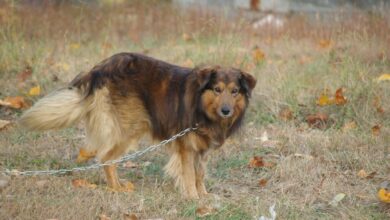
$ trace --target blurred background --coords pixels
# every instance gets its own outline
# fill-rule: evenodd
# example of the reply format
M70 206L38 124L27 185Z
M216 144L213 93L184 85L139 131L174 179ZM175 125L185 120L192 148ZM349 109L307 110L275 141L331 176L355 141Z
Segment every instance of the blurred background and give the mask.
M78 167L74 160L85 136L82 124L63 130L44 133L27 132L16 125L18 117L35 102L55 89L66 86L78 73L88 71L102 60L118 52L135 52L145 54L168 62L192 68L202 64L216 64L239 68L257 77L257 85L253 92L242 130L228 141L221 149L212 153L208 169L207 190L219 196L203 201L184 201L169 179L163 173L167 157L163 150L154 152L120 167L120 177L134 182L136 189L132 194L110 192L106 190L104 176L99 170L55 176L0 178L0 219L198 219L206 209L207 219L258 219L262 216L270 216L269 209L274 203L278 219L390 219L390 207L376 195L383 182L390 181L390 1L380 0L134 0L0 0L0 170L41 170ZM73 179L85 179L98 186L94 189L72 186Z

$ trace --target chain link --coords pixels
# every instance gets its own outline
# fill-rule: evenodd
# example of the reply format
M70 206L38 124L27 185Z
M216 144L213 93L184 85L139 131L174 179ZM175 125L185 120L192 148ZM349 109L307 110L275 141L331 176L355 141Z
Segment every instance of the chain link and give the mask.
M7 169L3 173L7 175L24 176L43 175L47 175L64 174L70 172L75 172L88 170L93 169L97 169L101 167L116 164L122 163L129 160L137 158L147 153L155 150L183 136L192 131L194 131L198 128L188 128L174 135L170 138L162 141L158 144L152 145L144 149L131 154L126 155L120 158L115 160L111 160L104 163L97 164L93 164L88 166L76 167L68 169L46 170L24 171L11 170Z

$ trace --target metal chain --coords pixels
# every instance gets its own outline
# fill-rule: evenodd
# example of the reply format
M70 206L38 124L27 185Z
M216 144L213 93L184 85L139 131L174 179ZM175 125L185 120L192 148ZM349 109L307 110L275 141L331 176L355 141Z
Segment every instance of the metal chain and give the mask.
M44 175L65 174L65 173L77 171L83 171L92 169L96 169L101 167L110 165L115 164L122 163L129 160L134 159L143 155L147 153L155 150L181 137L192 131L196 130L198 128L188 128L172 136L171 138L164 140L157 144L149 146L143 150L130 154L124 156L120 158L115 160L111 160L104 163L97 164L93 164L88 166L76 167L68 169L46 170L24 171L11 170L7 169L3 173L7 175L13 175L17 176L24 175L22 176Z

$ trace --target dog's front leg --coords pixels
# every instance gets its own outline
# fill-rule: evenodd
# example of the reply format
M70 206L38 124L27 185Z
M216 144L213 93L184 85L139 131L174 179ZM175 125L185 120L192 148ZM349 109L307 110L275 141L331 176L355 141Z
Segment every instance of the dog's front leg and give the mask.
M195 168L196 182L196 186L198 193L200 197L203 197L208 195L208 193L205 186L204 181L206 173L207 163L207 157L208 156L197 153L195 157Z
M183 192L185 197L192 199L198 199L199 197L196 187L196 182L195 165L194 167L195 159L195 152L192 150L183 150L180 152L181 156L182 168L181 179L183 180L183 184L184 190Z
M171 158L165 168L166 172L176 180L176 185L180 190L184 197L192 199L198 199L199 197L196 186L195 161L195 157L196 153L190 148L186 148L186 145L179 144L174 146L171 154Z

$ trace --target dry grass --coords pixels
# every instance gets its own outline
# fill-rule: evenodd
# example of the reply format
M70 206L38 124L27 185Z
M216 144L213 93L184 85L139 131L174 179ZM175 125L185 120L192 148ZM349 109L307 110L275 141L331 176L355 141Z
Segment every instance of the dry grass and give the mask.
M67 83L80 71L86 71L99 61L116 52L127 51L141 52L174 63L186 65L205 63L216 63L238 67L254 74L258 80L244 128L219 151L214 152L209 167L208 189L219 197L198 201L188 201L181 199L171 180L164 175L162 169L167 159L163 151L150 154L135 161L142 166L131 169L121 169L121 177L133 181L137 188L134 193L112 193L105 189L104 177L100 170L59 176L13 177L8 187L1 189L0 213L1 219L97 219L102 213L114 219L122 219L125 213L136 213L139 218L194 219L196 208L208 203L219 210L207 219L251 219L268 214L268 207L275 202L278 219L384 219L390 216L389 207L377 201L376 193L379 182L390 179L389 139L390 135L390 91L388 82L378 83L373 80L381 74L390 71L390 25L388 17L357 12L339 23L313 23L300 16L289 16L285 29L277 30L270 28L253 30L245 16L239 14L228 18L196 9L179 10L168 4L137 2L118 7L71 5L32 7L4 4L0 9L0 100L8 96L25 95L29 88L39 84L43 90L43 95ZM42 133L26 132L15 126L0 132L0 168L22 170L70 168L76 166L74 159L83 141L77 137L83 134L82 125L61 131ZM325 88L333 91L341 87L346 88L347 105L316 107L315 100ZM306 116L318 112L326 113L331 118L324 129L309 128L305 120ZM255 155L260 156L276 165L270 168L248 168L248 161ZM84 178L98 184L96 190L74 188L70 180ZM0 119L16 120L22 111L0 107ZM266 54L265 60L255 64L250 53L256 45ZM33 76L21 84L17 76L27 65L33 69ZM278 115L282 108L289 108L295 117L285 123ZM336 208L328 204L337 193L345 193L346 197ZM360 179L356 173L362 169L377 174L371 179ZM344 123L354 121L358 124L355 129L343 132ZM385 113L378 113L373 103L378 96ZM272 141L264 144L258 139L265 130ZM380 136L372 136L371 127L381 124ZM331 46L324 48L319 46L320 40L331 40ZM258 186L259 179L267 179L266 186ZM191 40L182 37L189 34ZM29 102L38 99L29 97Z

